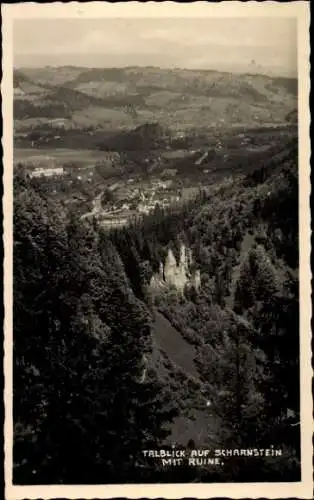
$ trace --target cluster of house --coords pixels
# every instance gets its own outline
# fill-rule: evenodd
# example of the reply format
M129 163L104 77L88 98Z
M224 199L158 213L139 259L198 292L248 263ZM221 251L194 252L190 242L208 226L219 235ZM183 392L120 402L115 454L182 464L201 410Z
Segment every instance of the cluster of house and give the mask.
M120 199L110 203L110 212L113 210L128 210L137 212L139 214L147 214L154 210L158 204L159 207L166 207L172 204L180 202L181 198L181 190L172 188L172 180L165 181L159 180L155 180L145 187L135 187L131 188L126 186L121 186L118 182L109 187L110 192L116 192L121 187L118 197ZM126 184L131 184L128 180ZM131 179L133 183L135 180Z
M103 227L116 227L128 224L132 219L136 219L153 211L158 204L161 208L180 201L181 197L181 192L170 188L171 182L153 181L150 186L142 189L137 187L133 189L123 188L123 192L119 193L119 200L108 203L108 207L98 210L97 218ZM109 187L109 191L116 191L121 187L119 182Z
M118 214L112 215L108 215L100 218L99 222L102 227L105 228L121 227L126 225L129 223L130 219L130 214L120 213Z
M162 208L166 208L172 204L180 202L181 197L177 194L172 194L174 195L166 196L164 195L160 197L156 197L152 196L147 197L143 196L140 202L138 203L137 208L138 212L141 213L147 214L154 210L158 206Z
M180 190L171 188L172 181L157 181L153 182L150 189L145 191L140 191L139 196L138 203L136 208L139 213L147 214L154 210L158 206L162 208L168 207L171 203L172 204L180 202L181 196Z

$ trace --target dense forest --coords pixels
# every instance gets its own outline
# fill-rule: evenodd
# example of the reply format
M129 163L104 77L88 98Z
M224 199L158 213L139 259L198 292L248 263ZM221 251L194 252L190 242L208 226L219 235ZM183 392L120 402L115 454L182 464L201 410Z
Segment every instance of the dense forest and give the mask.
M21 165L14 174L14 483L19 484L40 484L101 483L184 481L294 481L300 479L299 376L298 220L298 186L297 141L281 146L249 175L227 179L211 189L203 192L180 208L163 210L157 207L154 213L123 229L104 232L97 224L80 221L75 213L60 210L48 191L26 176ZM234 458L227 461L223 469L179 468L162 469L153 462L145 461L142 450L170 446L175 426L190 412L197 428L199 394L211 401L210 414L215 424L204 438L202 447L235 448L275 448L283 450L280 458ZM202 273L200 290L188 289L183 296L170 287L161 293L153 293L149 285L151 277L171 247L176 256L182 242L192 249L195 267ZM165 320L191 347L195 372L188 377L156 344L156 337ZM179 447L195 446L192 437L182 438Z

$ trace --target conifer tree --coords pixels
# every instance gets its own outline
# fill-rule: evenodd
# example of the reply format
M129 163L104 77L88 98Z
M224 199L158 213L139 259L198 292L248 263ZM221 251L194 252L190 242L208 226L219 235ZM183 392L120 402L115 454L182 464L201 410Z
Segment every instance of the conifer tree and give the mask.
M14 400L16 429L14 453L15 469L15 481L22 483L75 483L79 476L82 483L126 482L146 474L140 465L143 447L153 442L156 446L167 433L163 427L174 416L165 387L161 386L152 372L142 381L142 357L151 350L151 324L148 309L134 296L117 250L105 234L95 235L92 227L83 226L72 213L67 222L55 218L56 214L48 210L48 204L26 183L16 181L15 225L14 342L15 369Z

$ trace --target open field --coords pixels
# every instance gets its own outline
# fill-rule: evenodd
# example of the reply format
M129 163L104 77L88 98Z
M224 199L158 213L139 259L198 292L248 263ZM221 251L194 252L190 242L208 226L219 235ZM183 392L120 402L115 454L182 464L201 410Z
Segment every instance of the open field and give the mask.
M105 156L103 152L96 150L59 148L61 149L52 148L50 149L46 148L44 149L26 148L14 148L14 164L28 162L35 160L43 159L43 161L48 160L53 160L59 163L67 163L71 162L79 167L89 166L93 166L97 161L101 161Z

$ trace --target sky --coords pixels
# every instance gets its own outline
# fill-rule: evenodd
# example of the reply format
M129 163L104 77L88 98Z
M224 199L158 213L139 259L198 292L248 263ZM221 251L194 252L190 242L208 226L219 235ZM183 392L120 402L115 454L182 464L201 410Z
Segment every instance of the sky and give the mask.
M214 69L232 71L249 71L288 76L297 76L297 33L296 20L292 18L205 18L119 18L87 19L22 19L14 21L13 38L14 66L72 65L94 67L153 66L167 68Z

